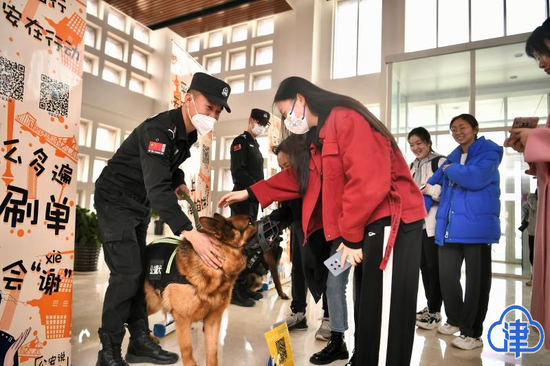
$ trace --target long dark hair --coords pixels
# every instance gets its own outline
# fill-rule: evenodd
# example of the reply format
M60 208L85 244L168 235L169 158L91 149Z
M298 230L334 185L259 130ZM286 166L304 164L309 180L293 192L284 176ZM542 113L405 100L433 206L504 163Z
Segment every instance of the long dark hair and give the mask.
M290 99L294 99L298 93L305 97L308 108L313 115L318 116L317 130L312 131L308 131L308 139L322 149L318 135L332 109L336 107L342 107L351 109L362 115L371 126L375 130L381 134L389 140L394 150L398 148L397 142L387 127L360 102L350 97L325 90L300 77L288 77L280 83L274 98L274 103L284 100Z
M409 132L407 139L408 141L413 136L417 136L421 140L430 145L430 151L433 152L432 143L431 136L427 129L423 127L416 127Z
M291 166L295 173L299 186L299 194L304 195L307 189L309 174L309 144L306 135L291 134L280 143L272 148L272 152L276 155L281 152L289 156Z
M529 57L534 58L538 55L543 55L550 56L550 50L544 42L546 40L550 40L550 17L543 22L541 26L537 27L531 34L528 38L526 42L526 53Z

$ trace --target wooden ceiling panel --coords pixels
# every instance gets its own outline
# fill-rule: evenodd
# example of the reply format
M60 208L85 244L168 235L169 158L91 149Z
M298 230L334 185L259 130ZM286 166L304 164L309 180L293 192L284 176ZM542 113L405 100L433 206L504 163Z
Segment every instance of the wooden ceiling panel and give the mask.
M286 0L164 0L104 0L109 4L144 25L153 29L157 29L167 26L183 37L210 31L224 27L272 15L292 9Z

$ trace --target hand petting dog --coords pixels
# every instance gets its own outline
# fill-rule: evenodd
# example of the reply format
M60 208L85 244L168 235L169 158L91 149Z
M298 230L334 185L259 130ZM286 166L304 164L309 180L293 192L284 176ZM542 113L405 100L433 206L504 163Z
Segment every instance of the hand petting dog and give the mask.
M184 237L191 243L194 249L205 264L210 267L216 269L220 268L222 266L224 258L222 255L220 250L216 244L212 241L211 237L207 235L196 230L194 227L193 230L183 232Z

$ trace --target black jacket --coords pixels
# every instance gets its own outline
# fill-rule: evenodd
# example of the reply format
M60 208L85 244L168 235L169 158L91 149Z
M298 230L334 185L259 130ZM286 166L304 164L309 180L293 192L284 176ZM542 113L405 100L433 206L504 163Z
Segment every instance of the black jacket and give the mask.
M263 166L264 164L263 157L259 149L259 145L249 132L246 131L234 139L231 145L230 156L231 154L231 172L234 185L233 191L242 190L259 181L264 179Z
M177 108L152 116L139 125L122 144L114 155L108 162L96 184L105 179L131 193L138 196L147 196L153 207L157 209L162 220L169 225L174 234L179 235L184 228L192 227L191 221L183 212L177 201L174 189L185 182L184 172L178 167L190 156L190 148L197 140L197 131L187 134L181 108Z

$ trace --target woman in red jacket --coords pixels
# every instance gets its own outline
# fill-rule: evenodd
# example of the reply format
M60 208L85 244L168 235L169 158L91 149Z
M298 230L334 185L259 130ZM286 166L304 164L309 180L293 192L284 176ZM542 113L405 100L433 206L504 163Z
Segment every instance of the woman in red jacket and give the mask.
M274 101L284 120L285 125L292 133L307 134L311 142L309 159L302 166L284 170L271 178L257 183L245 190L228 193L219 201L218 206L225 206L251 197L257 199L264 208L273 202L303 197L302 221L305 238L323 226L326 239L340 241L339 251L343 251L341 263L348 261L354 266L355 334L356 351L349 365L409 365L414 337L422 227L422 220L426 215L422 196L393 137L386 127L357 100L321 89L303 78L289 77L280 84Z

